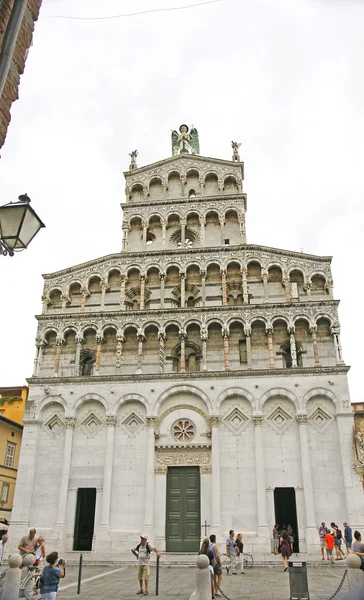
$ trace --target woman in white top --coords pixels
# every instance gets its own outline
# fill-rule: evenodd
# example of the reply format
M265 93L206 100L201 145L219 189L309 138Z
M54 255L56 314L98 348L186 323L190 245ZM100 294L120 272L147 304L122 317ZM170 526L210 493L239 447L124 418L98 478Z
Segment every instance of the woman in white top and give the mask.
M35 552L35 560L36 558L34 565L35 566L39 565L40 561L45 559L46 555L45 544L45 539L43 536L39 536L38 538L36 547Z

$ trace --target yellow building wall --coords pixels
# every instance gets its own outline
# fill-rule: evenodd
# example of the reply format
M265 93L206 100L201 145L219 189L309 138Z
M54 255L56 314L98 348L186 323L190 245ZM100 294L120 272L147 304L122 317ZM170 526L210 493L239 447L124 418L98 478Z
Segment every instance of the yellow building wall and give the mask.
M3 416L22 425L25 407L29 389L26 385L21 387L0 388L0 416Z

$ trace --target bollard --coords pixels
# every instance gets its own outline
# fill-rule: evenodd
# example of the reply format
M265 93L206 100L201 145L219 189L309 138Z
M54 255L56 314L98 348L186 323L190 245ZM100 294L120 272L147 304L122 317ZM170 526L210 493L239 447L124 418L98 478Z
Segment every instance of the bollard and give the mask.
M159 565L160 557L158 556L157 555L156 573L156 588L155 595L158 596L159 594Z
M77 592L78 596L80 594L81 586L82 568L83 557L82 553L80 554L79 565L78 581L77 588Z
M26 598L26 600L34 600L34 582L32 578L29 578L27 582L23 585L23 581L28 575L29 571L29 567L33 566L36 559L34 554L30 553L23 557L23 568L21 572L21 580L19 594L19 598Z
M3 596L4 600L18 600L19 596L19 591L21 575L21 571L19 568L22 562L22 557L18 554L14 554L9 557L8 562L8 568L6 572L4 585L3 590Z
M196 572L195 585L195 591L191 595L189 600L211 600L211 575L209 569L208 571L209 560L207 556L203 554L197 556L196 560L196 564L198 568Z
M364 591L364 571L361 570L361 558L357 555L351 552L346 558L346 562L348 569L348 576L349 596L350 600L363 600L364 596L363 589Z
M296 555L293 559L292 556L288 561L289 578L290 588L290 600L302 599L309 600L309 594L307 574L307 566L305 561L301 561L296 553Z

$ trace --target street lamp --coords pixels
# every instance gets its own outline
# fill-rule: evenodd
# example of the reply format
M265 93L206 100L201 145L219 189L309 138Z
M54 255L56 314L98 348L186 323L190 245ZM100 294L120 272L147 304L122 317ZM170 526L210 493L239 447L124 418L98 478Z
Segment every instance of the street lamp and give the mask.
M30 198L25 194L19 196L19 202L10 203L0 206L0 254L13 256L14 252L24 250L39 231L39 229L45 226L30 205Z

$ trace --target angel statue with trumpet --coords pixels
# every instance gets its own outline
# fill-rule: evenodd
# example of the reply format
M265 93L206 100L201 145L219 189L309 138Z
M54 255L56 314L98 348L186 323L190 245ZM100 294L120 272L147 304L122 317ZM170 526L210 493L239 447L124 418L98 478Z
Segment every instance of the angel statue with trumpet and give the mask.
M173 130L171 135L172 139L172 150L173 156L184 153L199 154L200 149L199 146L199 142L198 133L197 129L192 126L189 133L189 128L186 124L182 124L179 128L179 133L175 130Z

